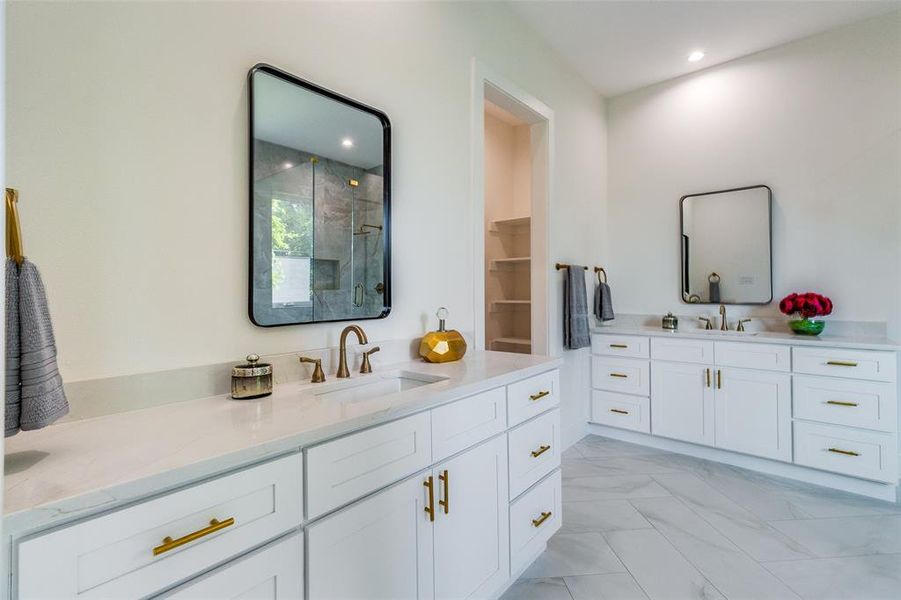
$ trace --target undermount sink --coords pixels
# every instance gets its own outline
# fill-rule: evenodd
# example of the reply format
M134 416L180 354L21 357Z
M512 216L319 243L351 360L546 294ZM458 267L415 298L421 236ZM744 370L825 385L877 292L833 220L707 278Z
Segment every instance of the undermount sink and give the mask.
M408 371L395 371L390 373L366 375L324 385L311 392L318 398L337 401L349 401L366 400L401 392L443 381L449 377Z
M756 336L759 332L738 331L732 330L733 331L712 330L708 330L700 329L696 332L708 335L718 336L735 337L741 337Z

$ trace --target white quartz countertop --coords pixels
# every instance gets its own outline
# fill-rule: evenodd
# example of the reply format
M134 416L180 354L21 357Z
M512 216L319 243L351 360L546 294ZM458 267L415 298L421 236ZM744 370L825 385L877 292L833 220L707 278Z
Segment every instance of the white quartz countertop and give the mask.
M846 336L830 335L827 331L817 336L808 336L795 334L789 331L783 332L763 331L742 333L733 331L723 333L718 330L706 331L702 328L691 327L672 331L657 327L641 325L613 325L592 327L591 333L619 335L636 335L654 337L678 337L692 339L702 339L714 341L738 341L752 343L764 343L800 346L896 351L899 347L899 343L886 337L874 336Z
M302 382L278 385L272 395L262 399L238 401L222 396L172 403L155 407L55 425L39 431L24 432L6 440L5 473L4 534L19 535L101 511L205 477L303 448L341 435L419 412L463 397L559 367L561 359L497 352L472 352L459 362L440 364L413 362L375 367L376 373L369 375L352 374L352 378L377 377L385 373L402 370L448 377L443 381L371 399L345 401L314 396L317 384ZM328 384L340 381L329 375Z

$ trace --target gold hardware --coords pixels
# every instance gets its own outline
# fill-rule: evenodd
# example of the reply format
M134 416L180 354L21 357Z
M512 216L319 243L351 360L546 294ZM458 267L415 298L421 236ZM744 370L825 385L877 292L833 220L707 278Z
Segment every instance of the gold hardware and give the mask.
M428 505L424 508L425 512L429 515L430 522L434 522L435 518L434 499L434 492L433 477L429 476L423 485L428 489Z
M841 401L831 400L830 400L825 403L827 404L841 406L853 407L857 407L859 403Z
M738 322L737 326L736 331L740 332L744 332L745 330L744 324L752 321L752 319L748 318L750 319L740 319Z
M326 380L324 372L321 365L322 359L315 359L307 357L299 357L299 361L302 363L314 364L315 366L311 379L311 383L320 383Z
M381 347L377 346L363 353L363 359L360 372L363 374L372 373L372 369L370 359L371 354L373 354L379 351Z
M543 445L539 447L539 449L531 452L531 456L534 458L538 457L550 449L552 447L549 445Z
M439 505L443 507L445 514L449 514L449 475L448 470L444 470L440 476L439 474L439 479L444 485L444 496L443 500L439 500Z
M179 538L175 539L168 536L163 539L162 544L153 548L152 552L154 556L159 555L206 536L235 524L235 519L232 517L221 521L214 518L210 520L209 526L193 532Z
M6 256L19 264L23 263L24 255L22 240L22 235L17 205L18 201L18 191L11 188L5 188L6 212Z
M711 372L710 368L706 368L706 387L709 388L711 387Z
M556 270L561 270L566 269L572 265L561 263L556 263L555 266ZM581 267L585 270L589 270L587 266L585 266Z
M613 372L615 373L610 373L609 376L619 378L626 378L629 376L626 374L621 373L617 373Z
M610 413L611 412L619 414L629 414L629 412L624 410L618 409L610 409Z
M850 361L830 360L832 361L827 361L826 365L834 366L857 367L858 363L854 361Z
M715 329L710 318L702 316L698 319L705 322L705 326L704 329L707 330L711 330Z
M728 331L727 323L726 314L726 309L725 305L720 305L719 312L721 318L721 322L720 331Z
M628 345L626 344L609 344L609 347L612 348L617 348L624 349L628 348Z
M318 164L320 161L321 160L317 157L313 156L310 160L313 165Z
M358 187L359 185L359 181L351 178L348 182L351 187Z
M530 395L529 397L531 401L536 401L544 397L548 396L552 392L548 391L542 391L535 394Z
M599 284L608 282L608 278L607 273L604 268L595 266L594 271L597 276L598 282ZM603 275L603 282L601 278L602 273Z
M537 528L541 526L547 519L551 517L552 513L550 511L546 512L542 512L540 518L532 520L532 525Z
M722 387L722 375L721 370L717 369L716 377L717 379L716 383L717 387L717 389L721 389Z
M340 336L339 353L339 364L336 377L341 378L348 378L350 375L347 362L346 340L349 333L354 332L360 344L368 344L368 339L362 328L357 325L353 324L345 327Z
M827 451L831 452L854 457L861 456L857 452L835 448L828 448Z

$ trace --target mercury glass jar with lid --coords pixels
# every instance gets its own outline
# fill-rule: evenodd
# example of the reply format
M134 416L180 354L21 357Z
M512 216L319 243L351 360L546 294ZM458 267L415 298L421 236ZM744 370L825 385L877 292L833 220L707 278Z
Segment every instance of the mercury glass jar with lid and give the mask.
M270 395L272 391L273 373L272 365L267 363L259 363L260 355L251 354L246 357L247 363L235 366L232 370L232 398L240 400L258 398Z

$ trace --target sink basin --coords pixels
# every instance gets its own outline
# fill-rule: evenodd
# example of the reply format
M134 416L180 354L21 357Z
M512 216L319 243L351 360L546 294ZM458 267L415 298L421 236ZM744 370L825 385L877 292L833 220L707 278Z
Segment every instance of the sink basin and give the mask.
M448 377L408 371L395 371L390 373L366 375L318 387L312 393L318 398L337 401L352 401L365 400L396 393L444 381Z
M755 336L760 332L737 331L733 331L709 330L699 329L698 332L707 335L730 337L744 337Z

